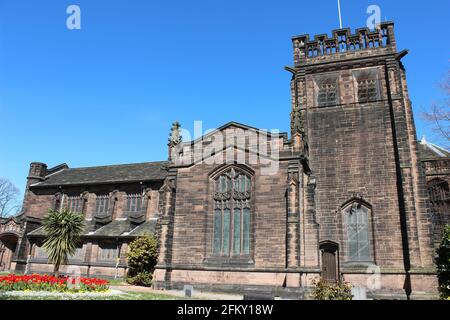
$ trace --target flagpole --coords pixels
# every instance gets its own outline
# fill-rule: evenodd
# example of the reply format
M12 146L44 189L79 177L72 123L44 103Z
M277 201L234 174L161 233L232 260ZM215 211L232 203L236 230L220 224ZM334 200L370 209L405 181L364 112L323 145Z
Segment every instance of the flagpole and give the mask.
M339 19L340 29L342 29L342 24L341 9L340 0L338 0L338 7Z

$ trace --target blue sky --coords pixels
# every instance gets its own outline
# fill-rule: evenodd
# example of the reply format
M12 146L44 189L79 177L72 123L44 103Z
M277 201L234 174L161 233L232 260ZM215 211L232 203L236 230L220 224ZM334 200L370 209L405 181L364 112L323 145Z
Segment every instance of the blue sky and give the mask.
M176 120L191 131L195 120L202 120L204 129L214 128L232 120L267 129L289 130L290 97L289 88L290 74L282 68L293 64L291 36L306 33L314 34L329 33L338 27L337 0L308 1L202 0L181 1L153 0L141 1L65 0L0 0L0 177L8 178L23 191L30 161L43 161L50 167L66 161L71 167L165 160L167 155L166 144L171 123ZM410 54L404 58L419 137L424 133L432 141L432 133L421 121L419 113L434 101L444 98L438 86L449 68L448 24L450 5L449 0L433 1L342 0L343 25L353 29L364 26L367 18L366 9L371 4L380 5L383 19L395 21L398 49L410 49ZM75 3L81 7L81 30L67 30L66 25L66 7Z

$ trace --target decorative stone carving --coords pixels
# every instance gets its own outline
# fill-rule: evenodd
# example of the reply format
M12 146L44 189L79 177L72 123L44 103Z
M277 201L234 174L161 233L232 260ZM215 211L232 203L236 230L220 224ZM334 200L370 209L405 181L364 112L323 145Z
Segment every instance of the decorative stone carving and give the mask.
M21 232L21 225L14 221L14 219L10 219L7 223L3 224L0 224L0 234L5 233L11 233L20 234Z
M172 124L171 132L169 138L169 145L174 146L175 146L182 142L182 137L180 133L181 124L177 121Z

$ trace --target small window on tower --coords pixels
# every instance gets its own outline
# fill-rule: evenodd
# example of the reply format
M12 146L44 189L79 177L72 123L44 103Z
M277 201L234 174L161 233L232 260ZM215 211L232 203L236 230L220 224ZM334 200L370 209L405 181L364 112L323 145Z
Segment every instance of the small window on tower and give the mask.
M380 100L381 96L381 92L379 82L380 77L379 72L377 68L371 68L367 69L353 70L354 83L356 94L355 102L364 103Z
M361 102L365 102L376 101L378 98L378 88L377 79L375 78L366 78L364 79L359 79L358 82L358 101Z
M329 77L323 78L316 80L317 98L317 105L320 107L324 107L337 105L339 100L339 94L337 77Z

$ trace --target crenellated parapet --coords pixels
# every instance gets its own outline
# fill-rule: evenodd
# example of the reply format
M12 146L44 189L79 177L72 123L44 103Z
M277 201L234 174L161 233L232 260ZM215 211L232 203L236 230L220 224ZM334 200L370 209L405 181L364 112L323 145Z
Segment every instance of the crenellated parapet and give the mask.
M349 28L333 30L331 38L326 34L315 35L313 40L310 39L310 35L304 35L296 36L292 38L294 49L294 61L296 66L303 64L309 61L313 61L320 57L332 56L339 54L371 49L370 50L386 48L390 48L396 51L396 45L394 33L394 22L382 22L374 31L367 28L358 28L353 35Z

